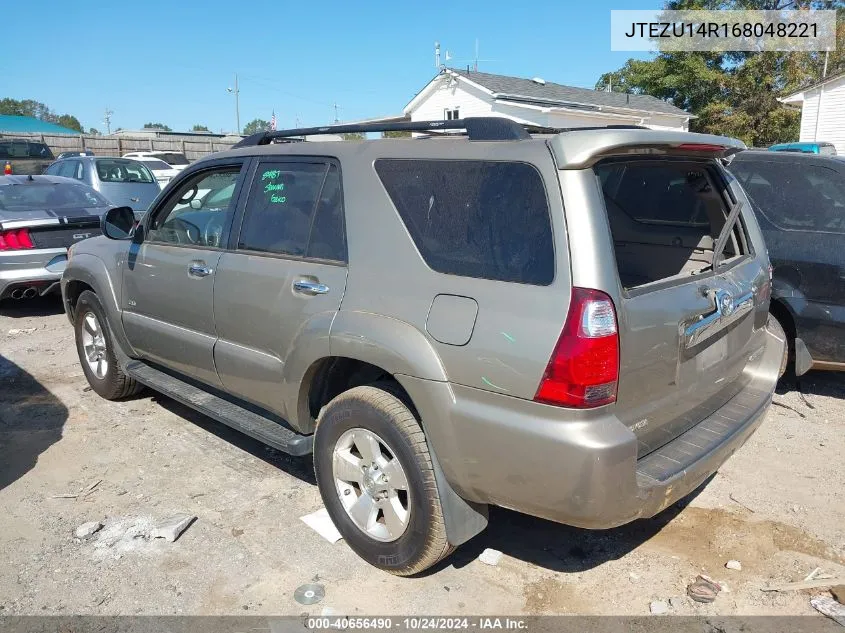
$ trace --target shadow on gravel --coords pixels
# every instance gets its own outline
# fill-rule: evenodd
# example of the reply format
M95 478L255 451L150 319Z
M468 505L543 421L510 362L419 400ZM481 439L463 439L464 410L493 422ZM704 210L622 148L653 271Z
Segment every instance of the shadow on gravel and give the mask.
M210 433L263 461L309 484L316 485L311 456L301 457L294 457L271 448L261 442L250 437L166 396L157 393L145 392L144 395L151 395L154 402L174 414L196 425Z
M496 549L509 556L552 571L567 573L578 573L594 568L609 561L620 559L655 536L687 506L712 480L712 476L690 494L652 519L641 519L620 527L608 530L588 530L563 525L496 507L491 507L489 525L485 531L458 549L449 557L421 575L436 573L449 565L460 569L474 560L487 548Z
M36 465L39 456L62 437L62 429L68 417L68 409L34 378L14 363L0 355L0 491L24 475Z
M842 372L824 371L811 371L797 379L792 372L787 373L777 384L776 394L783 395L794 391L809 396L823 396L841 398L845 398L845 381Z
M38 297L31 299L24 299L20 300L6 299L0 302L0 316L15 318L50 316L64 313L64 310L60 294L51 294L44 297Z

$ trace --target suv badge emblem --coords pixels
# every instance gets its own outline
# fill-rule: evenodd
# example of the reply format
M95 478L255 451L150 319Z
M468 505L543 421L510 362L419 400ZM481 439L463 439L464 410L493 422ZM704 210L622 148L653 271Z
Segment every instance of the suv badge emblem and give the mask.
M79 233L73 235L73 239L76 240L80 240L88 238L91 236L91 233Z

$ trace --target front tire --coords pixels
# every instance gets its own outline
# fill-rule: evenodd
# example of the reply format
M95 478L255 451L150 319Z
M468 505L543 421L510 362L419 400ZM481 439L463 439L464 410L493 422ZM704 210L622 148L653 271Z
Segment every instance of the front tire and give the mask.
M396 575L407 576L421 572L448 555L452 549L447 540L444 519L433 468L424 433L410 409L392 393L376 385L355 387L334 398L323 411L315 433L314 448L314 467L319 490L330 517L351 548L369 564Z
M90 291L83 291L76 302L74 327L77 351L83 371L90 386L100 396L109 400L118 400L138 393L143 388L135 380L123 373L117 362L114 350L114 345L103 308L96 294Z

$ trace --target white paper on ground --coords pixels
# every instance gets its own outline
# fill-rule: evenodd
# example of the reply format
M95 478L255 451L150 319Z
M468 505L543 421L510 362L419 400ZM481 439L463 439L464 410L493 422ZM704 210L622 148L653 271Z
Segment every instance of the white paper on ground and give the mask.
M337 543L342 537L334 525L325 507L315 512L301 517L300 518L302 521L331 543Z

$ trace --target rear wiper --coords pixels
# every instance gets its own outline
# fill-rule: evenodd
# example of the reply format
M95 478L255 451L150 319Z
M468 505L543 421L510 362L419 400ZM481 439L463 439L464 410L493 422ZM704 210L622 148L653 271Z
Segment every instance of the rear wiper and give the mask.
M737 201L730 210L725 223L715 243L712 268L715 272L724 260L723 252L729 237L737 221L743 204L741 201Z

